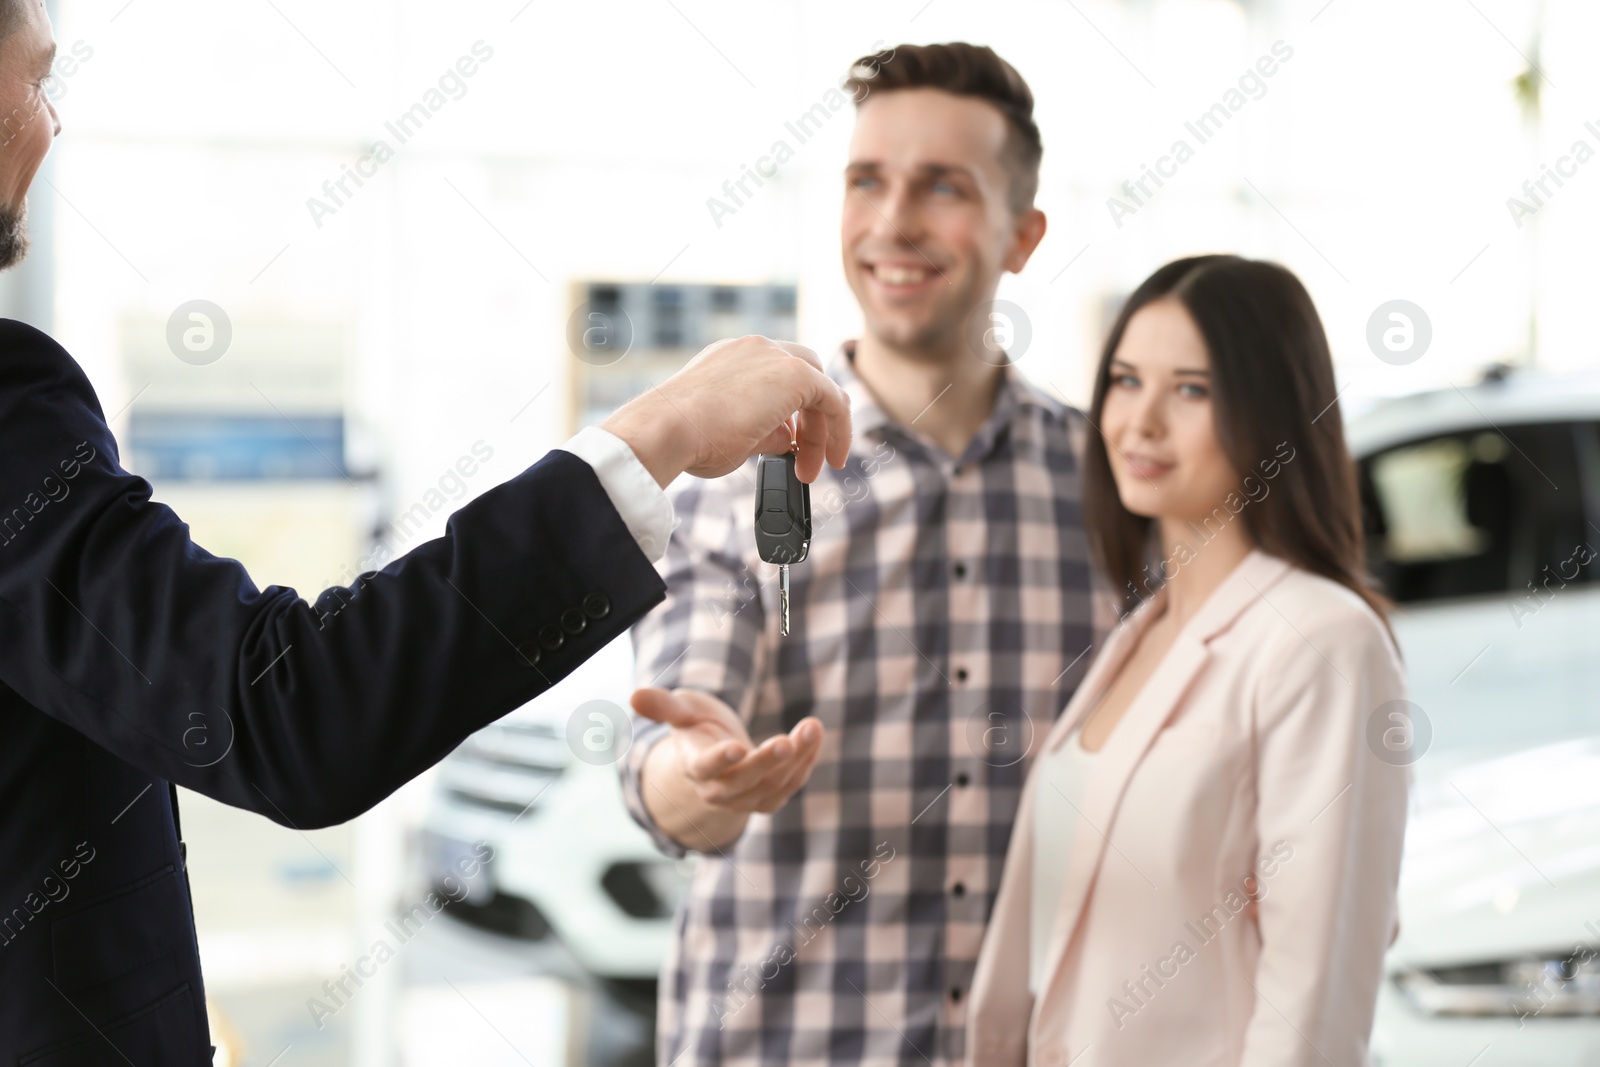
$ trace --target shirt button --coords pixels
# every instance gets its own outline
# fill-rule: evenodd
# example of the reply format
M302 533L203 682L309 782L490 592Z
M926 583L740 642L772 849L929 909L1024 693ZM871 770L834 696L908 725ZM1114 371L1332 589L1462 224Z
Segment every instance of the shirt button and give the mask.
M961 562L956 562L953 567L953 573L956 579L964 579L967 574L967 568L965 564Z
M952 1002L959 1004L961 1000L962 994L962 990L958 987L956 988L952 988L950 992Z
M959 668L956 672L956 680L959 682L963 682L967 681L969 676L968 671L964 668Z
M964 772L957 775L956 782L957 787L966 788L970 783L970 778L968 774Z
M554 652L560 649L564 644L565 636L559 626L552 624L544 628L540 631L538 639L540 644L546 651Z
M954 896L958 898L965 896L966 891L964 883L958 882L953 885L951 892Z
M588 619L582 610L575 608L567 611L561 617L560 624L562 628L568 635L577 636L586 630L588 623Z
M585 615L594 620L604 619L610 614L612 607L610 600L605 594L596 592L589 595L583 601L582 608Z

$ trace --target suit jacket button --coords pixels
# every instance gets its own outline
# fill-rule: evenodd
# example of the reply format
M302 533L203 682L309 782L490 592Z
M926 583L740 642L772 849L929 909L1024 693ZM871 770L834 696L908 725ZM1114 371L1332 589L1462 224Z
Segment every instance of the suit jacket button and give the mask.
M560 624L562 628L568 635L576 636L586 631L588 620L584 612L575 608L567 611L561 617Z
M516 650L526 666L537 667L542 657L542 652L537 642L530 640L519 645Z
M583 601L583 613L591 619L598 620L606 618L612 610L611 602L605 594L596 592L589 595Z
M539 643L545 651L554 652L558 650L564 645L565 636L559 626L552 624L541 629L538 638Z

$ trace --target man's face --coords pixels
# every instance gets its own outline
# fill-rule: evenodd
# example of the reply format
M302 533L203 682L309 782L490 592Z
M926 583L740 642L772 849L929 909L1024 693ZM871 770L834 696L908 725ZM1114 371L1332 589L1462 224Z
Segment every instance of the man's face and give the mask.
M26 198L33 180L60 128L59 118L45 91L55 56L56 44L43 0L22 0L23 14L15 31L0 43L0 270L13 265L24 256L27 245L25 226Z
M1018 217L1009 207L1010 176L1002 160L1008 127L1002 113L988 102L932 89L906 89L874 94L860 105L850 149L842 217L843 265L870 333L882 343L903 351L946 351L963 336L973 310L993 298L1002 270L1019 271L1044 233L1044 215L1032 209Z

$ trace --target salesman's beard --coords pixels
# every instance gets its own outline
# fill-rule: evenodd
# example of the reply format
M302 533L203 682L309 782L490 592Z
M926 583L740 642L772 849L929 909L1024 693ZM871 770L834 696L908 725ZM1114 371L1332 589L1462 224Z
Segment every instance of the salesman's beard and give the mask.
M21 208L15 208L9 205L0 205L0 270L9 269L22 261L28 251L27 214L26 201Z

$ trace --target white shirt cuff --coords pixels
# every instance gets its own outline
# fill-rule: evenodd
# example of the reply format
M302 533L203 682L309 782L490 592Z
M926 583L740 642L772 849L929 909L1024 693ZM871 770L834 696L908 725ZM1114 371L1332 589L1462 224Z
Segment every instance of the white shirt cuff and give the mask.
M653 564L664 556L676 515L667 496L627 444L615 435L599 427L587 427L560 447L590 464L610 500L641 549Z

